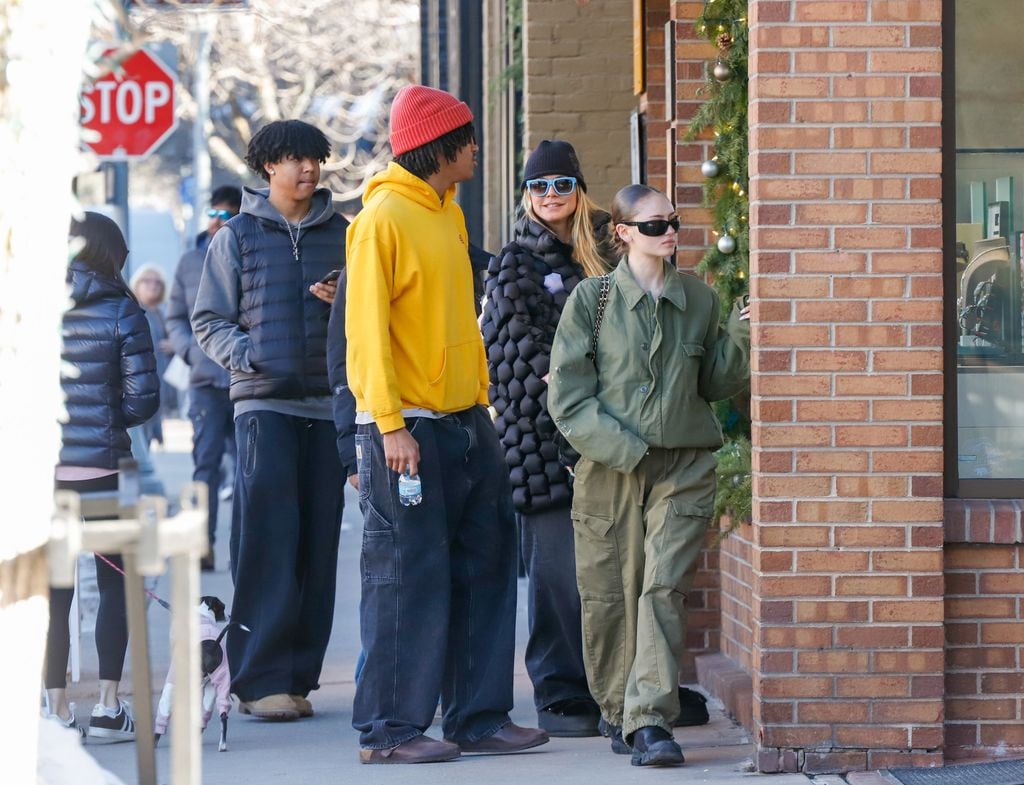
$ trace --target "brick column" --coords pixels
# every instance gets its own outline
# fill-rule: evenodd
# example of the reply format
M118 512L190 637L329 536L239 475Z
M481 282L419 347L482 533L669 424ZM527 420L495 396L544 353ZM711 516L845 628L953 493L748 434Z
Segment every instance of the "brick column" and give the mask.
M715 238L711 233L711 212L702 206L704 176L700 170L701 163L715 155L710 131L694 142L682 142L690 122L706 98L697 93L706 85L706 67L715 55L715 48L695 31L695 22L703 6L703 2L692 0L673 0L671 11L675 31L674 118L666 132L667 145L671 145L668 164L672 169L672 192L669 196L677 206L684 227L678 234L677 265L686 270L696 267Z
M754 543L751 549L754 717L760 770L819 773L889 766L941 764L943 743L942 274L940 180L941 0L750 0L751 259L755 349L753 355Z
M630 181L630 113L634 109L632 43L632 6L621 0L591 0L587 3L566 2L562 0L524 0L524 148L527 155L543 139L557 138L570 141L578 152L588 185L588 192L602 207L608 207L616 191Z

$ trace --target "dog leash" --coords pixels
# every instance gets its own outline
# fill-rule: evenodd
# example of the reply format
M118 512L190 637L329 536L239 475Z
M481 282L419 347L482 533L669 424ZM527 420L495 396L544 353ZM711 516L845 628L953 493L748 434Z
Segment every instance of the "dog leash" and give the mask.
M164 608L169 611L171 610L170 604L148 589L143 586L144 591L148 596L156 601ZM127 577L125 571L112 562L110 559L99 553L95 553L96 556L123 576Z

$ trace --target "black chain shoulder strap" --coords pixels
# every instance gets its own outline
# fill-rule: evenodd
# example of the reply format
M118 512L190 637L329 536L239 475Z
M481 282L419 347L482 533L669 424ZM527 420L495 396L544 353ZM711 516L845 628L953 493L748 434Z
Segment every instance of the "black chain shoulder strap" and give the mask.
M610 290L611 280L611 273L600 276L601 287L597 307L597 312L593 328L592 343L591 350L587 355L596 366L598 341L604 313L607 303Z

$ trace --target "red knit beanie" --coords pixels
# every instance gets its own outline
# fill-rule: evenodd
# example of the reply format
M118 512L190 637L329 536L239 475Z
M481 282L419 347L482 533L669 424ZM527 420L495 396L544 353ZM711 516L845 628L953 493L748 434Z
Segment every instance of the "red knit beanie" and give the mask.
M420 85L407 85L398 92L392 104L390 116L390 141L393 152L396 156L426 144L474 120L469 106L445 91Z

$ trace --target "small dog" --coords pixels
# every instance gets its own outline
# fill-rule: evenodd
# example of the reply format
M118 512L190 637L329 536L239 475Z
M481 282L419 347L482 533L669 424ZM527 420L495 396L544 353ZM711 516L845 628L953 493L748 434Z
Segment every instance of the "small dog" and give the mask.
M230 689L231 679L227 656L223 641L228 629L234 624L247 631L248 627L235 623L228 623L221 629L217 624L226 620L224 603L214 596L202 596L197 608L200 618L202 714L202 731L206 728L213 714L215 704L221 721L221 730L218 751L227 751L227 725L231 704ZM168 722L172 707L173 691L173 664L169 669L159 703L154 727L156 743L167 732Z

